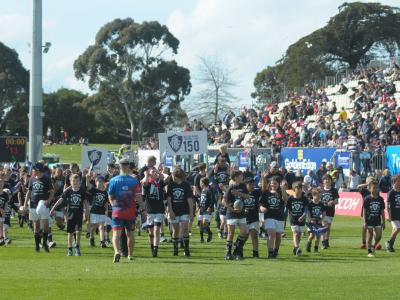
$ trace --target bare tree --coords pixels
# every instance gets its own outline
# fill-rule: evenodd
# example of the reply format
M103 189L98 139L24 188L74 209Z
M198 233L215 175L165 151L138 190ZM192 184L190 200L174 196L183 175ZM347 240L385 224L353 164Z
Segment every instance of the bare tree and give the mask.
M214 122L218 121L220 115L234 108L234 100L237 98L231 94L231 89L238 84L231 78L233 71L227 68L216 55L212 57L199 57L200 63L197 69L197 76L194 77L201 89L196 94L193 104L191 116L193 117L210 121L210 117L212 117Z

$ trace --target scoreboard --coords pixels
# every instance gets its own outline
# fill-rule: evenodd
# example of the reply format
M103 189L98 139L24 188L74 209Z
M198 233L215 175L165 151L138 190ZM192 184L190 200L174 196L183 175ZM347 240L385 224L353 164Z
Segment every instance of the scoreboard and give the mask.
M26 147L27 141L26 137L14 136L0 136L0 162L24 162L26 159Z

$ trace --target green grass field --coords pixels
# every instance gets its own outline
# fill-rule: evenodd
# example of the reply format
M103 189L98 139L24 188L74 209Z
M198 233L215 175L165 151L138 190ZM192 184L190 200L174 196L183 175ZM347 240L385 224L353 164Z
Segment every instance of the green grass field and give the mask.
M56 144L52 145L43 145L43 154L49 154L47 153L56 154L60 156L60 162L65 163L75 162L80 163L81 161L81 156L82 146L78 144L70 145L61 145ZM104 148L110 150L117 150L122 146L119 144L90 144L89 146Z
M199 244L197 228L193 228L191 243L192 258L172 257L172 244L161 244L159 258L151 258L147 241L143 235L137 238L134 262L121 259L119 264L112 264L113 253L111 249L89 248L87 239L83 239L81 257L66 257L66 233L58 230L53 233L58 246L49 253L35 253L33 249L33 238L31 232L25 227L21 229L14 223L8 234L13 240L12 245L0 247L0 299L399 299L397 282L400 266L399 252L388 254L385 250L377 251L375 258L367 258L366 250L359 250L361 219L349 217L337 217L334 221L331 242L331 249L296 257L291 254L292 249L290 227L286 231L288 237L284 239L279 258L275 261L266 260L265 240L260 240L261 259L250 258L251 244L247 243L245 247L245 254L248 258L243 261L224 261L225 242L217 238L209 244ZM384 233L383 245L389 235L390 227ZM304 250L305 238L302 242Z

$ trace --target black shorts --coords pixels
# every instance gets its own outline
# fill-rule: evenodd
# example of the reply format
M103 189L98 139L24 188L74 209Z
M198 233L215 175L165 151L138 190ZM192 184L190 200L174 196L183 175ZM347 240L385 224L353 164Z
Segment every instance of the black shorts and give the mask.
M382 226L381 219L377 219L379 220L368 220L367 223L367 228L372 228Z
M82 217L80 218L75 218L67 220L67 233L73 233L77 231L81 231L82 229Z

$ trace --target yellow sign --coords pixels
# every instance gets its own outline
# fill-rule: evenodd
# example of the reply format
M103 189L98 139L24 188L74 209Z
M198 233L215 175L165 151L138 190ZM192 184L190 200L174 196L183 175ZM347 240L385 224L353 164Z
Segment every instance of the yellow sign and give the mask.
M299 160L303 160L303 149L299 149L297 153L297 159Z

